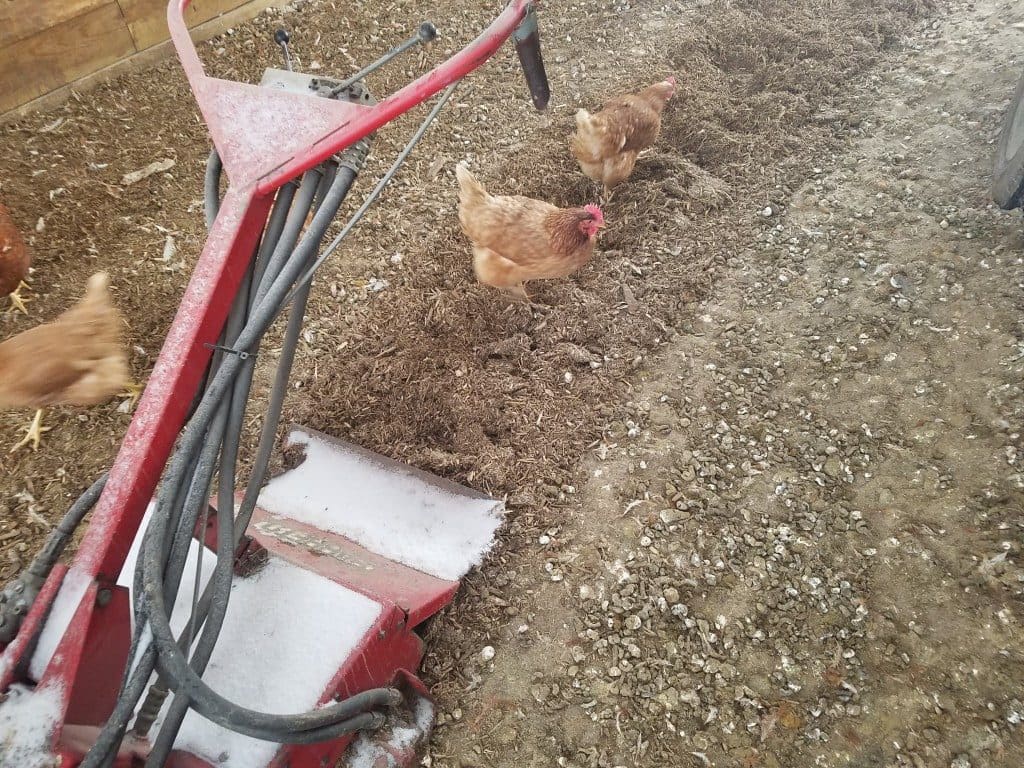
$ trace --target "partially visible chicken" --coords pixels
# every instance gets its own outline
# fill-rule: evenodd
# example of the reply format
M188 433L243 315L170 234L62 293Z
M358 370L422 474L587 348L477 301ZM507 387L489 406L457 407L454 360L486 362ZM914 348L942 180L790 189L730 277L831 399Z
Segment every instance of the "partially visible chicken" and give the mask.
M648 87L638 93L625 95L609 101L599 113L591 114L583 108L576 113L576 130L570 139L570 148L584 174L604 186L605 198L610 197L611 189L628 178L633 171L638 155L645 149L655 144L660 132L662 110L674 94L676 85L674 76Z
M456 174L459 184L459 220L463 231L472 243L475 275L480 282L503 290L521 299L530 301L522 283L527 280L565 277L586 264L593 254L598 230L605 226L603 212L595 205L565 209L523 196L491 196L463 164L456 166Z
M85 295L78 303L51 322L28 330L0 343L0 408L34 408L38 409L26 436L12 451L32 442L34 449L38 447L42 433L49 430L42 427L43 408L54 405L95 405L106 401L118 393L135 398L140 388L131 383L125 350L122 341L122 317L111 303L108 288L108 276L102 272L90 277Z
M25 300L20 294L21 289L28 287L24 281L30 265L30 256L20 232L11 218L9 210L0 201L0 298L9 296L13 307L26 314Z

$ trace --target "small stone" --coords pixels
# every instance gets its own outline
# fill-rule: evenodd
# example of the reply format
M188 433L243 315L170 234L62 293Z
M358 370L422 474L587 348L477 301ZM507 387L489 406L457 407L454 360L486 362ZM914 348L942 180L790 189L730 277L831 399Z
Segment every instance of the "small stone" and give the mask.
M484 662L488 662L494 659L496 653L495 649L491 646L485 646L481 651L480 655Z
M828 458L824 464L823 471L830 477L834 478L838 477L841 471L841 463L838 457L833 455Z

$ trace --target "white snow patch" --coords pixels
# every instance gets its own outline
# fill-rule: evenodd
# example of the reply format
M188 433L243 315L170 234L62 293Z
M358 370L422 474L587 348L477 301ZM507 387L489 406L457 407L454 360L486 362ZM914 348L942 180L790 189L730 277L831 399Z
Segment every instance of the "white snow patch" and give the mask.
M202 561L200 571L201 580L200 587L200 595L211 575L216 564L216 554L193 539L182 575L181 584L171 616L170 625L176 637L181 634L191 614L191 610L197 566L197 558L201 552ZM151 502L146 511L116 584L128 588L134 602L134 582L135 570L145 532L156 504ZM134 611L132 611L132 628L134 632Z
M260 495L259 506L268 512L347 537L377 554L448 581L456 581L481 561L491 545L502 520L503 504L491 499L459 495L427 483L410 471L403 471L347 450L299 430L292 430L288 440L293 444L305 444L305 461L297 467L271 480Z
M0 766L15 768L52 768L59 764L58 758L51 752L51 737L61 715L62 689L59 685L49 685L44 688L31 689L22 685L15 684L10 687L7 698L0 706Z
M29 670L29 677L36 681L41 679L69 625L71 620L92 580L91 576L77 568L72 567L67 572L56 595L38 641L36 649L30 661Z
M427 733L431 726L434 718L434 708L429 700L422 698L416 704L412 721L403 726L396 726L392 728L387 744L390 749L399 752L407 749L419 738ZM384 758L386 768L397 768L398 764L392 754L377 744L373 735L361 733L354 739L346 756L347 760L346 764L347 768L381 768L380 758Z
M314 709L335 674L377 620L382 609L379 604L318 575L273 558L260 572L244 580L236 577L222 631L203 680L223 696L250 709L278 714L294 714ZM175 743L176 748L190 752L222 768L260 768L268 764L281 746L228 731L191 710L184 720ZM155 734L163 719L163 711L151 731Z
M383 608L371 599L308 571L274 558L261 570L249 578L235 578L222 631L203 678L216 692L247 708L279 714L296 714L314 709L335 674L377 620ZM268 764L281 746L231 732L191 711L185 716L174 747L194 754L221 768L261 768ZM175 636L180 634L191 613L197 551L202 553L201 591L216 566L216 554L193 541L170 623ZM144 531L156 505L150 504L117 583L131 588ZM166 703L150 733L156 735L168 708Z

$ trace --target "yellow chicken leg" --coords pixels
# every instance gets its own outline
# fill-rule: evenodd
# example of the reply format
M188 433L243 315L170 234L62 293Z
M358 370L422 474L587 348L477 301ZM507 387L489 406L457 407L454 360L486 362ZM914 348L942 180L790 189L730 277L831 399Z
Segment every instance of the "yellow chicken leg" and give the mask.
M526 291L523 283L518 283L520 284L511 287L505 288L505 292L517 299L524 301L528 303L533 303Z
M501 289L506 295L518 302L522 302L532 309L543 310L549 309L544 304L540 304L534 301L527 293L523 282L517 285Z
M21 281L15 291L11 292L9 296L12 305L8 312L19 311L26 315L28 314L25 304L28 300L20 295L21 290L29 288L28 284L23 281Z
M136 382L130 382L125 386L125 390L116 396L120 398L127 398L129 402L128 407L128 411L133 410L137 403L144 389L144 385Z
M42 417L45 409L38 409L35 414L34 418L29 427L27 428L25 437L10 450L12 454L30 442L33 444L33 451L37 450L43 433L48 431L52 428L42 426Z

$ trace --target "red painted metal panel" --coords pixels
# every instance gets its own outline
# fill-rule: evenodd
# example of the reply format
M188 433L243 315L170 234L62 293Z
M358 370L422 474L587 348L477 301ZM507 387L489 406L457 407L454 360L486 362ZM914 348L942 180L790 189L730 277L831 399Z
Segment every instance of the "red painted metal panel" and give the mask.
M249 530L251 535L270 552L301 567L318 572L330 579L383 603L394 604L407 612L409 625L415 626L448 604L458 588L458 582L445 581L378 555L342 536L285 518L270 515L257 507Z
M85 572L115 582L183 424L212 352L206 345L216 343L268 215L272 196L256 197L249 190L235 191L229 189L190 281L109 476L74 563Z
M74 669L74 681L69 695L66 722L78 724L103 725L116 705L119 687L131 640L131 607L128 589L114 585L98 585L96 606L90 617L90 626L85 633L86 641L83 646L80 660ZM49 678L61 679L62 675L61 660L56 658L48 673ZM57 655L63 650L58 646Z
M184 20L184 12L192 0L173 0L168 8L168 26L183 68L232 181L246 186L257 179L260 194L271 191L413 108L473 71L490 58L512 34L525 16L533 0L512 0L494 22L474 41L445 62L372 107L349 105L312 96L304 97L207 77ZM285 115L303 114L303 122L280 119ZM245 118L253 122L240 123L238 118Z

